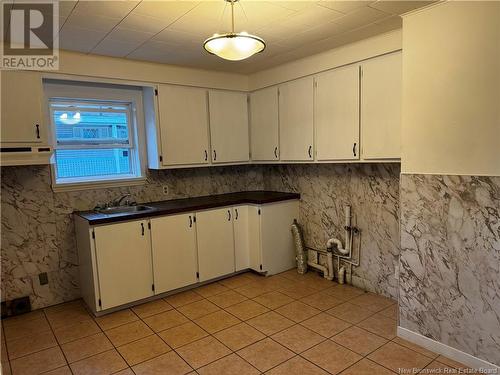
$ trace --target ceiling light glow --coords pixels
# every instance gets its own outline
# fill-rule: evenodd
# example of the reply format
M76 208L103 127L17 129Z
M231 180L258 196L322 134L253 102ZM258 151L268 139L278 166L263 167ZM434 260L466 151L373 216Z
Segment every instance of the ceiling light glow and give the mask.
M266 45L263 39L257 36L251 35L246 32L234 33L234 3L239 0L225 0L231 3L232 26L232 30L230 33L220 34L215 34L204 42L204 48L210 53L218 56L224 59L232 61L239 61L250 57L257 53L261 52L265 49Z

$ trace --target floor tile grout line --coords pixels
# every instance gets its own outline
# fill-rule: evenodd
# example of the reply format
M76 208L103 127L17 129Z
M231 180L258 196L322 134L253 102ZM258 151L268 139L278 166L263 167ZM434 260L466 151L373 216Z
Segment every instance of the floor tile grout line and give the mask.
M54 329L50 323L50 321L45 310L43 310L43 313L48 323L52 333L58 345L59 350L62 354L65 360L66 364L70 370L70 371L73 375L73 372L70 366L67 358L63 350L62 351L62 346L61 346L57 337Z
M214 362L232 354L233 353L241 358L237 352L260 341L264 340L268 338L279 345L283 345L274 340L271 336L290 328L290 327L285 328L277 331L270 334L266 334L247 322L261 315L263 315L272 311L284 318L289 319L285 316L276 310L280 308L285 305L282 305L274 308L270 308L254 300L256 298L264 294L274 292L278 292L282 293L282 291L279 287L278 289L272 289L267 292L258 295L252 298L242 295L247 300L236 303L236 304L247 301L252 301L264 307L269 310L253 317L240 321L231 326L225 328L214 332L207 332L208 337L212 337L214 339L218 341L225 346L225 344L218 339L215 334L222 331L233 327L239 324L245 324L260 332L262 332L264 336L264 338L246 346L238 349L237 351L233 351L232 349L228 348L231 353L205 365L200 367L200 368L208 365ZM405 344L400 344L394 341L397 338L388 339L376 333L370 331L364 328L359 326L359 324L366 320L371 318L375 315L389 308L391 306L388 306L376 311L372 311L372 314L364 319L357 323L354 323L343 321L351 325L346 328L340 331L329 337L322 336L323 340L316 345L318 345L328 340L333 342L332 337L337 335L352 327L358 328L382 338L387 341L386 343L373 350L365 355L361 355L362 359L365 358L379 365L384 366L379 363L368 358L369 355L383 346L390 342L424 356L432 363L432 361L437 360L438 354L434 357L430 357L404 345ZM132 312L137 318L137 320L127 322L117 326L109 329L117 328L123 325L128 324L134 322L138 320L140 321L149 327L144 320L150 317L167 311L176 310L185 317L178 309L178 308L182 306L174 307L173 304L171 310L162 311L155 314L150 315L143 318L136 313L133 309ZM156 332L154 330L151 334L147 336L127 343L119 346L127 345L131 343L154 335L159 337L163 342L165 342L170 349L178 355L176 349L170 347L160 335L164 330ZM316 316L324 312L326 313L328 309L325 310L319 309L319 313L315 314L308 318L297 322L292 320L293 325L291 327L298 325L303 326L303 322ZM45 319L49 322L50 331L55 337L58 347L63 348L60 343L55 334L54 328L48 319L47 313L43 310ZM303 303L311 307L316 308L315 306L307 304L306 302L302 301L303 298L307 298L309 296L307 295L302 297L295 297L287 296L294 300L288 303L299 302ZM239 294L241 294L234 290L235 288L225 287L230 290L220 292L210 296L205 297L200 294L201 300L207 300L210 302L209 298L213 297L219 294L230 291L234 291ZM186 316L187 321L187 322L176 325L165 330L190 322L200 327L205 333L205 330L195 322L195 319L199 319L203 317L203 316L193 319ZM235 317L239 320L241 319L237 316L226 310L228 308L235 305L234 304L224 307L217 306L219 311L223 311ZM94 334L103 333L109 339L106 333L102 328L95 320L92 316L91 317L98 326L100 331ZM305 350L300 353L297 353L292 350L290 351L295 355L291 358L298 356L302 358L302 354L308 350L309 350L315 346ZM348 302L357 297L357 296L346 300L341 303L337 306ZM117 346L111 342L112 346L121 355L119 351ZM321 293L323 289L315 291L315 293L309 294L310 295ZM343 319L335 316L335 315L328 313L330 315L338 319L343 320ZM68 342L72 342L92 335L89 335L84 337L74 340ZM381 315L385 318L395 320L387 316ZM63 353L67 364L69 363L64 353ZM345 347L345 349L352 350L346 347ZM126 364L128 364L122 356ZM45 348L40 351L46 350ZM157 356L152 358L153 359L159 356ZM242 359L247 362L243 357ZM335 288L338 285L334 285ZM276 366L279 366L282 362ZM129 365L128 368L132 368ZM183 305L184 306L191 303ZM344 347L341 343L340 345ZM285 346L285 348L290 349ZM312 364L317 365L311 362ZM194 301L190 303L196 302ZM206 314L205 316L210 314ZM304 327L308 329L310 328ZM199 340L195 340L194 342ZM182 356L179 357L183 358ZM350 365L353 366L354 364Z

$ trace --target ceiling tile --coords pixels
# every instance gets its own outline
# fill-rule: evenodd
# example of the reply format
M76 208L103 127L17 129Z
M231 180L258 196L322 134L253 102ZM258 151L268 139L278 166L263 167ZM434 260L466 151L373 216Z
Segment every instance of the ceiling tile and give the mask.
M284 19L297 13L296 11L282 7L277 5L279 2L274 3L257 1L240 1L235 4L235 20L236 26L240 29L239 25L245 27L262 27L271 23L278 24ZM224 17L230 20L230 10L228 9Z
M334 10L324 7L317 5L313 6L315 7L310 7L298 13L289 19L298 24L306 26L315 26L321 23L331 21L340 17L344 16L344 14Z
M109 1L105 0L101 1L82 1L84 0L78 2L73 11L73 14L92 17L97 15L114 18L118 18L123 19L140 1Z
M168 26L170 22L160 19L133 12L123 19L119 26L126 29L139 31L146 32L155 33L155 34L159 32Z
M178 31L167 28L153 37L152 41L158 41L168 43L172 45L195 44L202 44L205 40L207 36L202 36L191 34L186 32Z
M73 10L77 3L77 1L75 0L71 1L60 1L59 4L59 16L62 17L68 17L69 15Z
M135 50L129 54L128 58L143 60L156 61L167 58L174 53L176 47L162 42L154 42L148 41Z
M402 28L402 17L400 16L395 15L387 18L380 21L377 21L376 24L380 25L387 29L386 31Z
M65 49L82 52L86 53L89 52L105 37L106 33L104 32L81 28L67 26L65 25L61 31L59 35L59 46L61 49Z
M337 0L333 1L329 0L323 0L318 3L321 6L329 8L346 14L360 8L365 7L374 2L375 1L366 1L362 0L356 1L349 1Z
M197 6L201 2L197 1L145 1L143 0L133 11L132 13L156 18L165 21L165 23L169 24L177 19Z
M141 44L137 43L127 42L113 40L108 38L106 38L98 44L91 52L92 53L105 55L109 56L120 57L125 57L137 48Z
M425 1L421 0L417 1L392 1L380 0L370 4L370 7L389 13L399 15L409 11L429 5L437 1Z
M120 27L116 27L113 31L108 34L107 38L114 40L126 42L138 43L142 43L146 41L155 35L154 33L138 31L136 30L132 30Z
M85 16L81 14L72 13L66 20L66 26L76 27L98 31L107 32L111 31L121 20L121 18L113 18L100 15L95 15L91 17Z
M309 1L265 1L241 0L235 4L235 31L246 31L264 38L267 46L265 51L241 62L228 62L207 53L202 46L205 39L217 32L230 32L230 5L223 0L183 1L156 1L152 0L134 1L81 1L77 3L68 1L61 2L61 23L69 16L61 30L61 48L88 53L125 57L132 59L188 66L205 69L245 73L251 73L397 28L401 27L401 18L395 14L429 2L373 0L345 1L341 0Z
M389 14L383 12L369 7L363 7L333 21L339 25L339 29L338 32L340 33L352 30L369 24L380 20L385 18L389 16Z
M277 6L296 11L300 11L304 9L315 5L315 1L276 1L272 4L278 5Z

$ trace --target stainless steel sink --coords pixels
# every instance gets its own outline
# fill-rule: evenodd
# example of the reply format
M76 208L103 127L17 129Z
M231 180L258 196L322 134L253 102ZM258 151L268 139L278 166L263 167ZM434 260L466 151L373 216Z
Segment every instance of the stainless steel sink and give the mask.
M97 212L103 214L112 214L135 213L151 211L157 210L156 209L156 208L144 205L137 205L133 206L120 206L101 208L94 210Z

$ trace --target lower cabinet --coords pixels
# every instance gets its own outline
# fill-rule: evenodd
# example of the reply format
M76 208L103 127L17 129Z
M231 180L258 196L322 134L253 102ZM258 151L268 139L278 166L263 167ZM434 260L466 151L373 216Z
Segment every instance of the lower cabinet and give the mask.
M190 285L197 282L197 253L196 232L194 214L190 213L154 218L150 220L151 226L151 247L153 263L153 270L155 290L156 294L162 293Z
M142 220L99 226L93 228L93 235L95 239L95 253L101 309L103 310L125 304L129 302L146 298L153 295L153 281L151 251L151 240L147 220Z
M298 201L288 201L286 202L275 203L260 206L261 214L259 215L260 219L260 251L262 270L266 272L270 275L286 271L296 266L295 255L295 248L291 231L291 225L294 219L298 219L299 210L298 205Z
M182 214L177 214L147 219L92 226L80 216L75 216L75 225L78 249L82 297L93 312L98 313L163 293L232 274L238 271L249 269L270 275L285 271L295 266L295 252L290 227L294 219L298 217L298 200L280 202L260 205L245 204Z
M196 215L196 223L198 250L198 257L199 281L201 282L225 275L235 272L234 236L233 227L233 211L231 207L216 209L199 212Z
M239 271L250 268L250 258L249 254L250 250L250 246L249 239L251 236L248 230L249 224L249 213L250 207L246 205L239 206L233 207L233 220L234 242L235 271Z

